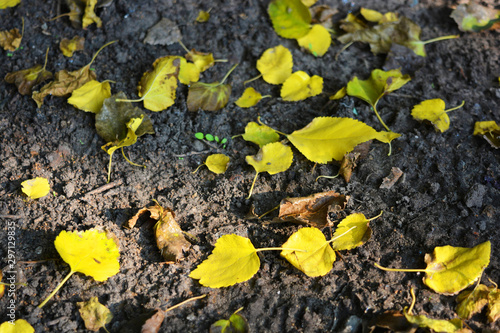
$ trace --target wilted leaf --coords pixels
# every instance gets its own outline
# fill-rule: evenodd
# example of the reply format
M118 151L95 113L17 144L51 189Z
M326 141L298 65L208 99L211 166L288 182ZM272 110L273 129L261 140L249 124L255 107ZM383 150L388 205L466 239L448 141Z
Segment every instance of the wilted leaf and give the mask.
M378 132L371 127L359 121L349 118L327 117L316 117L312 122L302 129L298 130L287 136L290 141L306 158L313 162L320 163L327 163L334 159L340 161L346 153L351 151L359 144L374 139L387 143L391 139L399 137L399 134L384 131Z
M233 234L229 234L219 238L211 255L196 268L189 276L194 279L199 279L199 283L204 286L215 288L225 287L249 280L258 270L260 266L260 261L255 248L249 239Z
M349 33L353 33L353 32L365 29L368 27L366 23L361 19L357 16L351 13L349 13L346 17L346 18L340 21L340 28L345 31ZM342 43L346 43L345 41L341 40L338 38ZM345 35L349 36L351 35L347 34Z
M363 213L354 213L343 219L337 226L333 237L332 246L335 251L345 250L349 250L362 245L371 238L372 231L369 226L369 222L379 217L380 215L367 220ZM352 230L348 232L351 228Z
M84 48L85 38L83 37L76 36L70 40L66 38L62 39L59 46L64 56L68 57L72 57L74 52L79 50L83 50Z
M489 323L494 322L500 318L500 292L499 292L497 287L495 287L489 292L488 299L488 309L487 314Z
M312 23L317 23L328 29L331 29L333 25L331 19L331 17L337 13L338 13L338 10L327 5L320 5L309 8L312 18Z
M215 61L212 53L207 53L199 52L194 49L190 50L185 56L186 59L193 62L196 67L198 68L200 73L203 72L214 65Z
M68 100L68 103L72 105L81 110L91 112L96 114L100 112L103 105L104 101L111 96L111 90L110 86L109 81L100 82L93 80L88 82L79 88L73 91L71 96Z
M384 189L390 189L399 179L403 174L403 172L397 167L392 167L391 170L391 174L384 178L379 188Z
M310 277L314 277L326 275L332 268L336 258L334 250L330 246L323 233L318 228L307 228L303 228L292 234L286 242L282 246L283 249L281 255L295 267L303 272Z
M311 15L308 8L299 0L274 0L269 3L268 9L268 13L271 19L274 29L278 35L285 38L289 38L293 39L302 37L310 31Z
M417 105L414 106L410 114L416 119L421 121L425 120L429 121L433 124L436 129L442 132L446 131L449 127L450 121L447 113L460 107L464 105L464 103L457 107L451 109L445 110L445 102L441 99L429 99L431 100L426 100Z
M20 45L22 38L22 36L17 28L16 28L9 31L5 30L6 31L0 31L0 45L4 50L9 51L15 51Z
M245 132L242 136L244 140L252 142L262 147L269 143L277 142L279 139L279 134L273 129L263 124L261 125L255 122L249 122L245 128Z
M343 159L340 163L339 172L338 170L339 175L342 175L347 183L349 182L353 172L359 161L363 159L368 155L370 146L372 141L373 140L369 140L356 146L352 151L344 155Z
M331 44L331 38L330 34L326 28L319 24L315 24L306 35L297 39L298 44L305 49L315 56L320 57L324 55L328 50Z
M144 107L147 109L155 112L164 110L174 104L176 96L177 83L181 62L178 56L166 56L156 59L153 65L153 70L144 73L138 85L138 93L140 100L144 102Z
M36 65L30 68L10 73L5 76L5 81L8 83L15 84L18 89L19 93L23 95L27 95L31 94L34 86L48 79L52 78L52 73L48 71L41 65Z
M495 121L483 121L481 122L476 122L475 124L474 131L473 135L482 135L484 139L488 141L492 147L496 148L500 148L500 128Z
M172 21L167 18L162 18L159 22L149 29L147 34L143 42L144 43L152 45L170 45L175 43L182 39L182 35L178 26Z
M463 324L462 320L458 318L449 320L445 320L433 319L429 318L424 315L413 315L408 313L406 307L403 314L409 322L418 326L428 328L437 332L443 332L448 333L457 332L463 328Z
M311 77L306 73L302 71L297 71L290 76L283 84L281 91L281 96L284 101L298 101L303 100L309 97L315 96L321 93L323 88L323 78L319 76L315 75Z
M417 328L412 325L401 312L392 310L393 311L387 311L377 316L372 322L371 326L375 326L384 328L388 329L392 332L402 332L411 333L415 332Z
M210 17L210 13L206 11L200 10L196 19L196 22L203 23L207 22L208 21Z
M100 18L95 14L95 7L97 4L98 0L85 0L85 9L84 14L82 20L82 28L85 29L90 25L94 23L96 24L98 28L102 28L102 22Z
M399 18L397 13L392 12L388 12L384 14L374 10L365 8L361 8L360 13L367 21L377 23L381 23L394 22L398 20Z
M340 89L333 95L328 98L331 100L337 100L342 98L346 96L347 92L346 88L345 86Z
M306 197L286 198L280 201L280 207L278 219L280 221L286 221L303 223L318 228L324 228L328 223L328 212L331 211L337 212L344 209L350 196L341 195L333 191L316 193Z
M293 60L291 52L282 45L275 46L277 47L267 49L257 61L256 67L266 82L272 84L282 84L292 74Z
M236 312L232 314L228 320L222 319L218 321L211 325L210 329L210 333L249 333L249 326L246 320L243 316L237 313L243 308L239 308Z
M85 323L85 327L89 330L94 331L98 331L112 320L113 316L111 312L107 307L103 305L98 301L98 297L92 297L89 301L83 302L77 302L79 309L80 314Z
M243 94L235 103L238 106L243 108L247 108L251 107L255 105L262 99L262 95L253 88L251 87L247 87L249 88L246 88Z
M145 134L154 134L155 132L149 116L144 114L144 113L139 107L133 107L130 102L121 102L116 100L126 100L127 97L122 91L104 100L103 104L100 110L96 115L96 119L95 124L97 132L106 142L113 142L122 140L126 137L128 132L127 123L133 118L144 117L139 127L135 133L136 136L139 137Z
M479 284L472 290L466 290L462 292L458 295L456 300L457 304L456 313L462 318L467 320L471 318L474 314L479 313L488 302L489 288L485 285Z
M208 156L204 164L206 165L209 170L217 174L220 174L225 173L228 167L230 159L226 155L222 154L213 154L209 156Z
M471 1L466 4L459 4L456 9L453 10L450 16L452 18L456 21L460 30L468 32L477 32L488 29L497 29L499 24L495 24L500 21L500 11L492 8L481 5L475 1Z
M23 319L16 319L12 325L12 323L8 321L4 322L0 325L0 333L34 333L35 331L33 327L25 320Z
M46 196L50 191L50 187L49 183L47 179L42 177L35 177L37 178L26 180L21 183L22 188L22 192L27 195L31 199L37 199Z
M17 6L21 1L22 0L0 0L0 9L5 9L5 8Z

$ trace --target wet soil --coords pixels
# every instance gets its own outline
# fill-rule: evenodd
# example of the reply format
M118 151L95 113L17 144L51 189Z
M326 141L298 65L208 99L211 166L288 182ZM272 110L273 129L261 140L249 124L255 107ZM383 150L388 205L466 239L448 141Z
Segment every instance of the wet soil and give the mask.
M339 9L336 20L363 6L382 11L395 11L410 18L422 27L422 40L458 33L462 37L425 46L428 54L421 68L412 73L412 80L395 94L384 97L378 105L384 121L402 137L392 142L392 155L385 144L372 143L368 156L358 165L349 184L341 178L315 180L318 175L335 175L339 167L333 164L315 166L295 149L292 168L276 175L260 174L252 198L246 199L255 173L244 158L257 152L257 147L233 136L243 133L246 124L260 116L265 123L287 134L301 128L318 116L352 117L382 130L372 110L360 99L346 97L336 102L327 99L356 75L366 79L371 71L384 65L385 55L374 56L366 45L356 43L334 58L343 45L335 44L324 57L317 58L300 50L295 41L282 39L273 30L266 11L268 1L175 1L171 0L137 1L117 0L97 11L103 22L102 30L92 26L85 30L73 28L67 18L47 21L59 13L59 1L23 0L20 6L0 11L0 30L21 28L21 17L26 21L22 48L10 55L2 50L0 76L44 62L45 50L49 47L48 69L53 72L63 69L75 70L88 63L95 51L108 41L119 40L102 51L93 65L99 80L113 80L112 90L135 97L137 82L158 56L185 54L180 45L154 46L142 43L149 28L165 17L178 24L185 45L229 61L217 64L202 75L202 82L219 81L234 63L240 63L228 81L234 86L229 104L219 112L187 112L187 86L180 86L173 106L159 113L144 110L152 119L156 134L144 136L126 151L134 162L147 165L147 169L130 165L116 153L110 186L106 187L108 156L100 147L105 143L96 133L93 115L76 109L63 98L49 96L39 110L31 97L18 94L15 87L0 80L0 165L0 253L5 274L7 269L7 224L13 222L16 229L15 254L18 280L27 284L15 289L16 318L25 318L40 332L86 332L76 304L95 296L112 311L114 318L107 326L110 332L121 332L128 319L161 305L171 306L193 296L208 294L206 298L167 313L161 332L206 332L217 319L226 318L241 306L253 332L362 332L373 318L386 310L401 310L411 302L410 287L417 289L416 313L444 319L455 318L455 297L436 294L423 285L420 274L383 272L374 267L374 262L393 267L425 267L424 255L443 245L471 247L490 239L492 243L492 259L481 280L500 282L499 248L500 154L481 138L472 135L475 121L500 120L500 32L490 31L473 34L462 34L449 16L454 1L319 1ZM218 237L232 233L250 238L256 247L280 246L300 225L263 225L261 221L244 219L252 206L259 215L275 207L284 197L297 197L332 190L352 197L341 217L357 211L370 217L384 212L382 217L372 222L373 236L364 246L343 253L326 276L308 278L273 251L260 253L261 268L251 280L223 289L205 288L187 275L210 254ZM120 239L120 272L104 283L76 273L42 310L35 308L70 270L54 249L54 239L62 230L85 230L96 227L109 229ZM243 81L259 74L254 65L264 50L282 43L293 53L294 69L324 77L324 94L293 104L279 99L279 88L258 80L250 84L263 94L273 95L251 109L241 109L233 103L244 91ZM122 225L141 208L152 203L153 198L174 211L181 227L199 240L178 264L165 264L155 244L151 222L146 219L141 226L127 231ZM415 121L410 114L413 105L430 98L442 98L450 108L465 100L465 107L450 114L451 129L439 134L431 125ZM226 149L218 149L231 157L231 165L225 175L214 175L205 168L192 175L192 171L211 153L218 151L194 138L196 131L230 139ZM27 200L20 192L21 181L38 176L49 178L51 194L39 200ZM86 37L85 49L68 59L58 49L61 38ZM499 331L500 324L488 324L484 311L467 322L476 332ZM405 173L391 189L380 189L383 180L396 166ZM6 295L0 301L0 321L7 321L9 299ZM194 23L199 10L211 9L208 23Z

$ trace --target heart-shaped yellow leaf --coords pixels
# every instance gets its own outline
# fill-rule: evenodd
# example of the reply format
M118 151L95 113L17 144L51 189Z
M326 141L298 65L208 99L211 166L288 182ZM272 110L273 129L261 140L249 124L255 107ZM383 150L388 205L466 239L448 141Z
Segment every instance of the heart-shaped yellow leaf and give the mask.
M315 96L321 93L323 89L323 78L319 76L315 75L311 77L306 73L302 71L297 71L290 76L283 84L281 91L281 96L284 101L298 101L303 100L309 97Z
M224 174L227 169L229 164L230 158L227 156L223 154L213 154L209 156L208 156L204 164L206 165L209 170L217 174Z
M417 105L414 106L410 114L416 119L421 121L425 120L429 121L433 124L435 128L441 132L445 131L449 128L450 122L447 112L454 110L464 105L464 103L457 107L451 109L445 110L445 102L441 99L429 99L431 100L426 100Z
M242 96L235 102L236 105L243 108L247 108L251 107L255 105L262 99L262 95L253 88L251 87L247 87L244 92Z
M333 237L332 246L335 251L345 250L349 250L354 248L360 246L370 239L372 232L371 228L369 226L369 222L373 219L368 219L361 213L355 213L346 217L338 224ZM352 230L347 233L351 228Z
M26 180L21 183L22 188L22 192L27 195L31 199L37 199L46 196L50 191L50 187L49 183L47 179L42 177L35 177L37 178Z
M93 80L88 82L79 88L73 91L71 96L68 100L68 103L72 105L81 110L94 113L99 113L103 105L105 99L109 98L111 95L111 90L110 85L108 81L100 82Z
M277 47L267 49L257 61L256 67L266 82L272 84L282 84L292 74L293 60L291 52L282 45L275 46Z
M244 140L252 142L262 147L269 143L277 142L279 139L279 134L273 129L263 124L261 125L255 122L249 122L245 128L245 132L242 136Z
M299 45L304 48L312 54L317 57L323 56L328 50L331 44L331 36L327 29L319 24L315 24L308 33L304 36L297 39Z

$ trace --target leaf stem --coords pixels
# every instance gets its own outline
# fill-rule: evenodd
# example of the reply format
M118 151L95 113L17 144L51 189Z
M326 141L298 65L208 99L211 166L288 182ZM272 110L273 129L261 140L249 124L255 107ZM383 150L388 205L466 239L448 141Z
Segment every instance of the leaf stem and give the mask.
M382 119L378 112L376 108L376 106L379 100L377 100L372 106L375 113L379 121L387 131L392 132Z
M412 315L412 311L416 301L416 298L415 293L413 287L410 289L410 293L412 297L412 302L409 308L407 313L411 315Z
M228 59L214 59L214 62L228 62Z
M460 108L464 106L465 102L465 99L460 105L453 108L451 108L443 111L447 113L448 112L450 112Z
M443 36L428 40L424 41L422 41L422 44L426 44L435 42L443 40L453 39L458 38L461 36L459 35L446 35L448 36Z
M178 42L185 51L189 54L191 53L191 50L190 52L184 44L183 44L181 40L178 40Z
M253 191L254 186L258 176L259 172L256 172L256 174L252 183L248 197L246 198L247 200L250 199L251 196Z
M50 48L48 47L46 51L46 53L44 65L41 71L45 70L48 60L48 53Z
M220 83L221 86L232 72L239 64L238 63L234 65L233 66L226 74Z
M144 96L138 99L115 99L116 102L131 102L131 103L135 102L139 102L143 101L146 95L142 95Z
M52 293L37 307L41 309L59 290L62 286L76 271L72 271L72 269L67 276L62 280L52 292Z
M376 216L366 220L371 221L376 219L380 217L381 215L382 217L383 211L381 211L379 215Z
M108 174L107 183L111 182L110 181L110 177L112 164L112 157L114 153L114 151L110 154L110 158L108 166Z
M121 147L121 151L123 156L126 160L126 161L132 165L140 167L142 167L146 168L146 165L142 165L134 163L135 162L130 161L124 153L124 149L123 148L125 147Z
M260 98L262 99L266 98L270 98L273 96L271 95L265 95Z
M373 265L378 268L385 271L398 272L426 272L426 270L424 269L406 269L388 268L384 267L376 263Z
M262 74L259 74L259 75L251 79L244 81L243 84L246 85L246 84L256 80L260 78L261 76L262 78Z
M182 302L175 305L164 310L164 313L168 312L177 308L185 304L196 300L201 299L207 296L207 294L206 294L199 296L190 298Z
M322 175L318 176L315 181L317 182L319 178L323 178L332 179L337 178L340 174L341 173L336 173L338 174L334 176L330 176Z
M205 163L201 164L191 173L194 174L201 168L201 167L205 165Z
M259 216L256 217L259 219L260 219L265 216L272 212L280 207L280 205L277 205L277 206L266 212Z
M307 252L307 250L301 249L289 248L273 247L269 247L267 248L262 248L256 249L256 252L267 251L277 250L284 251L282 250L292 251L303 252Z
M93 58L92 58L90 63L86 66L84 67L90 67L94 61L95 59L102 49L109 45L114 43L117 42L116 40L114 41L109 42L104 45L99 49L97 51L93 56Z

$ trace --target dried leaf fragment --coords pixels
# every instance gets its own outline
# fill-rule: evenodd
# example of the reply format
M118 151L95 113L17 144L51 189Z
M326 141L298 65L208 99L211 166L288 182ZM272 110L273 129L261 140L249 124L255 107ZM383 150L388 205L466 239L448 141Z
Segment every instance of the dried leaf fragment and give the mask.
M458 332L463 329L463 322L461 319L457 318L449 320L433 319L428 317L424 315L413 315L408 312L406 307L403 313L405 317L410 323L418 326L419 327L425 327L437 332L443 332L447 333Z
M328 211L338 212L344 209L349 199L349 196L342 195L333 191L329 191L325 192L316 193L306 197L286 198L280 202L280 206L279 215L277 219L284 222L286 221L302 223L318 228L324 228L328 223Z
M22 36L17 28L15 28L9 31L5 30L6 31L0 31L0 45L4 50L9 51L15 51L20 45L22 38Z
M403 174L403 172L397 167L392 167L391 170L391 174L384 178L379 188L384 189L389 189L393 187L394 185L399 179Z
M500 293L497 287L496 286L490 290L488 297L488 308L487 313L489 323L494 322L500 318Z
M494 121L484 121L480 122L476 122L475 125L473 135L482 135L485 140L494 148L500 148L500 126Z
M72 57L74 52L79 50L83 50L84 49L85 37L76 36L70 40L66 38L62 39L59 46L64 56L68 57Z
M48 71L41 65L36 65L30 68L10 73L5 76L5 81L8 83L15 84L18 89L19 93L23 95L27 95L31 94L34 86L48 79L52 78L52 73Z
M98 297L92 297L89 301L83 302L77 302L79 309L80 314L85 323L85 327L89 330L97 332L112 320L113 316L111 312L107 307L103 305L98 301Z
M456 300L457 304L456 311L460 318L467 320L471 318L475 314L480 312L488 302L488 298L490 291L487 286L482 284L478 284L473 290L467 290L463 291L457 296Z

